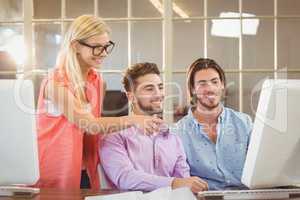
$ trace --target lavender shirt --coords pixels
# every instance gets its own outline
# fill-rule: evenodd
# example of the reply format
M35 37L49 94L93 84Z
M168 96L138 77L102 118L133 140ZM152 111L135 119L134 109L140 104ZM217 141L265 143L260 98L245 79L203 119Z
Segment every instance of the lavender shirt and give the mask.
M103 139L100 152L101 163L107 176L118 189L125 190L134 190L151 191L163 187L170 186L175 176L181 178L190 176L190 169L186 161L186 156L180 138L175 134L167 132L159 134L155 136L147 136L142 134L140 129L133 127L118 132L108 135Z

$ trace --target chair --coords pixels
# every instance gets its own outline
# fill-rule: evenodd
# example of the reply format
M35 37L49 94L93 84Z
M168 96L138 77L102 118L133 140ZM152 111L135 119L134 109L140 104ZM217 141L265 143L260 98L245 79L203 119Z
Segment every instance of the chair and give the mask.
M124 92L117 90L110 90L106 91L104 100L103 105L103 107L102 116L109 117L114 117L128 115L128 100L126 96L125 92Z

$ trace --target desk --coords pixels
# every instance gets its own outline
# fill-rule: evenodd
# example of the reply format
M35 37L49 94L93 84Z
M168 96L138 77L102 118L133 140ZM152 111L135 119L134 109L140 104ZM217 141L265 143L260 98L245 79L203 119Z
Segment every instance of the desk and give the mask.
M24 200L22 199L31 200L83 200L85 196L99 195L103 195L108 194L118 193L118 191L114 190L110 190L92 191L87 189L77 190L66 190L48 189L41 189L39 194L31 198L9 197L0 197L0 200Z
M14 197L16 198L10 197L0 197L0 200L49 200L84 200L85 196L102 195L117 193L120 191L113 190L109 190L93 191L85 189L83 190L72 190L74 191L69 190L65 190L47 189L41 189L40 194L37 195L31 198L20 198ZM281 199L284 200L300 200L299 196L288 199ZM202 198L198 200L204 200L206 199Z

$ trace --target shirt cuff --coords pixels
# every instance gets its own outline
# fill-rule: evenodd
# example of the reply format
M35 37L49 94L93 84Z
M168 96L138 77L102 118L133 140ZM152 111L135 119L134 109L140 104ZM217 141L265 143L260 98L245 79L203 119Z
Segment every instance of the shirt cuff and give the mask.
M174 179L174 177L160 177L161 180L157 181L157 187L156 189L163 187L167 187L170 186L171 188L172 184L172 183Z

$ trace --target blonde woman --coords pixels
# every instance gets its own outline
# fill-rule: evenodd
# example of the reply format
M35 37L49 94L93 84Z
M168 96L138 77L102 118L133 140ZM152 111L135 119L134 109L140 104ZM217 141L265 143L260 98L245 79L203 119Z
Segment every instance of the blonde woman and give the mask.
M109 38L110 30L108 26L99 18L91 15L84 15L75 19L65 36L65 39L55 68L42 83L39 96L37 121L40 168L40 179L36 186L41 187L46 187L66 189L73 189L80 188L81 174L83 169L87 171L91 189L99 189L100 184L97 169L99 163L98 148L100 137L100 133L106 133L136 125L143 129L147 133L156 132L162 121L155 117L149 117L136 115L120 117L100 117L101 111L101 107L104 91L104 84L100 74L96 73L95 68L99 67L105 57L112 51L114 44Z

